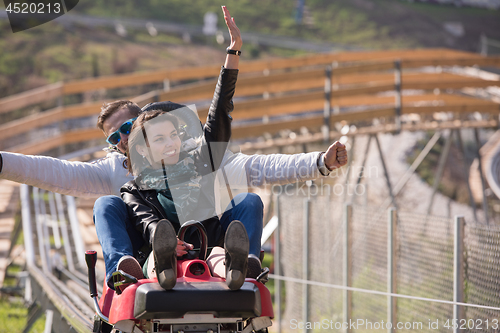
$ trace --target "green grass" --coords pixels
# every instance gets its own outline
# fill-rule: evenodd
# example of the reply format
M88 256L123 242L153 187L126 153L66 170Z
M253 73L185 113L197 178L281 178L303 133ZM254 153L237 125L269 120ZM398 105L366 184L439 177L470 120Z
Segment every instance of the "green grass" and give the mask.
M22 333L27 321L28 309L23 305L22 301L17 299L13 300L9 300L5 298L0 298L0 333ZM45 316L38 319L30 331L30 333L41 333L44 331L45 321Z

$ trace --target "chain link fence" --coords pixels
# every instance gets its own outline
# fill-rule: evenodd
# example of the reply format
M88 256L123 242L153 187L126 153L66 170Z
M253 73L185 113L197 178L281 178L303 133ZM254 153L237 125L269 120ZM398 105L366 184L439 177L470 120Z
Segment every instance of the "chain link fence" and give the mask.
M467 257L465 265L466 279L466 299L467 303L482 304L491 306L500 307L500 227L471 226L467 224L465 229L466 245L466 255ZM474 320L474 324L473 329L469 329L470 332L484 332L487 324L491 328L497 326L497 330L489 330L492 332L500 332L499 322L500 312L492 310L465 307L466 318ZM477 327L481 323L481 327Z
M408 295L442 300L453 301L453 275L454 243L453 219L421 215L405 212L399 212L398 219L397 245L399 250L397 258L398 268L397 274L398 286L398 293ZM428 325L429 319L445 324L448 319L453 319L453 305L421 301L409 299L398 299L398 322L421 322ZM437 332L448 332L447 328L441 326Z
M334 196L315 196L309 198L301 192L294 195L280 196L281 267L283 276L335 285L331 287L308 285L297 282L285 282L286 293L282 323L282 330L286 332L299 329L298 323L312 323L309 332L345 332L334 324L344 322L344 290L337 287L344 285L344 257L346 249L350 248L351 262L351 287L382 292L388 291L388 212L376 207L353 206L349 229L351 234L349 248L344 240L344 204ZM448 301L453 301L454 281L454 219L421 215L401 211L397 212L397 225L395 234L396 292L403 295ZM500 306L500 228L479 226L469 223L465 227L464 248L464 302L495 307ZM396 330L400 332L419 332L431 330L437 332L449 332L453 317L453 305L407 298L396 298L396 322L413 323L411 328ZM378 323L388 321L388 296L352 291L351 320ZM465 307L464 332L496 332L494 322L500 315L500 311L469 307ZM351 331L358 332L370 332L375 330L365 326ZM428 327L437 321L439 326ZM309 214L305 213L309 204ZM486 319L489 323L486 329Z

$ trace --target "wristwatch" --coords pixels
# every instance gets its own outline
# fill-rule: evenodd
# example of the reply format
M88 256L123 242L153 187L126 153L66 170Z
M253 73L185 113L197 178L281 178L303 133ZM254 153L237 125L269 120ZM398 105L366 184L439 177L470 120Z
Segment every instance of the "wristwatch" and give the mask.
M226 53L229 54L240 56L241 55L241 51L239 50L233 50L228 47L226 50Z
M317 165L320 172L323 176L327 176L330 174L331 170L328 169L325 163L325 153L323 152L318 156Z

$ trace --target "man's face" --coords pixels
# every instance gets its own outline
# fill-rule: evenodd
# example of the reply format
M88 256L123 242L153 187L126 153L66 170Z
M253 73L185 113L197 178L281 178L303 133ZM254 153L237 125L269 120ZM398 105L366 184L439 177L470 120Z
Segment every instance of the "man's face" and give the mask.
M135 115L131 114L126 106L120 109L103 122L103 126L104 134L108 137L112 133L118 130L123 123L130 119L135 118ZM128 143L128 139L129 135L124 134L120 132L121 139L119 143L115 146L123 153L127 152Z

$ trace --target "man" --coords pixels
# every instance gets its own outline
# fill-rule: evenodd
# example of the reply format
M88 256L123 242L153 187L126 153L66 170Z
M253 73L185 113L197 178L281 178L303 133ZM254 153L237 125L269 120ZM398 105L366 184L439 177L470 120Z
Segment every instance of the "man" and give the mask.
M0 153L0 178L6 179L63 194L84 197L99 197L94 207L94 219L97 232L103 251L106 268L107 281L110 281L111 274L116 270L121 258L137 258L144 261L148 253L143 249L144 241L141 235L130 222L125 205L119 196L121 186L134 178L128 173L125 154L127 150L129 131L133 120L142 111L135 103L128 101L116 101L103 105L97 124L114 148L108 149L107 157L91 163L66 161L44 156L29 156L4 152ZM261 155L227 154L223 161L224 169L227 177L232 185L251 186L261 186L267 184L282 184L318 178L318 172L327 177L329 171L347 164L347 155L344 145L336 142L324 153L314 153L290 155ZM263 204L256 194L246 194L238 205L225 213L227 222L235 219L253 221L245 224L250 242L250 253L253 260L249 260L249 274L254 277L260 270L260 263L257 258L260 248L260 240L262 232ZM238 69L239 54L231 51L240 50L242 45L239 31L226 8L222 8L232 38L224 69ZM125 260L120 263L126 267L132 260ZM237 196L233 200L237 202L241 198Z
M128 135L120 133L121 141L113 148L108 150L107 156L92 163L67 161L45 156L33 156L4 152L0 152L0 178L26 184L57 193L82 197L99 197L94 208L94 219L104 223L97 223L96 228L100 235L111 235L100 239L108 273L114 272L121 257L128 254L145 259L148 253L140 250L144 244L142 237L129 222L125 205L119 196L120 187L134 178L127 171L125 152L127 148ZM255 187L271 184L284 184L314 179L320 175L327 176L329 171L347 164L347 156L344 145L336 142L324 153L317 152L291 155L280 154L264 155L251 155L239 154L228 156L224 162L226 173L232 184ZM109 136L128 120L136 117L142 109L130 101L117 101L104 105L98 121L98 126L102 129L105 136ZM249 214L253 220L262 222L263 203L256 194L245 195L245 201L228 213L233 214L232 219L238 219L243 215ZM251 243L260 250L260 239L262 232L262 224L256 224L254 230L247 230Z

